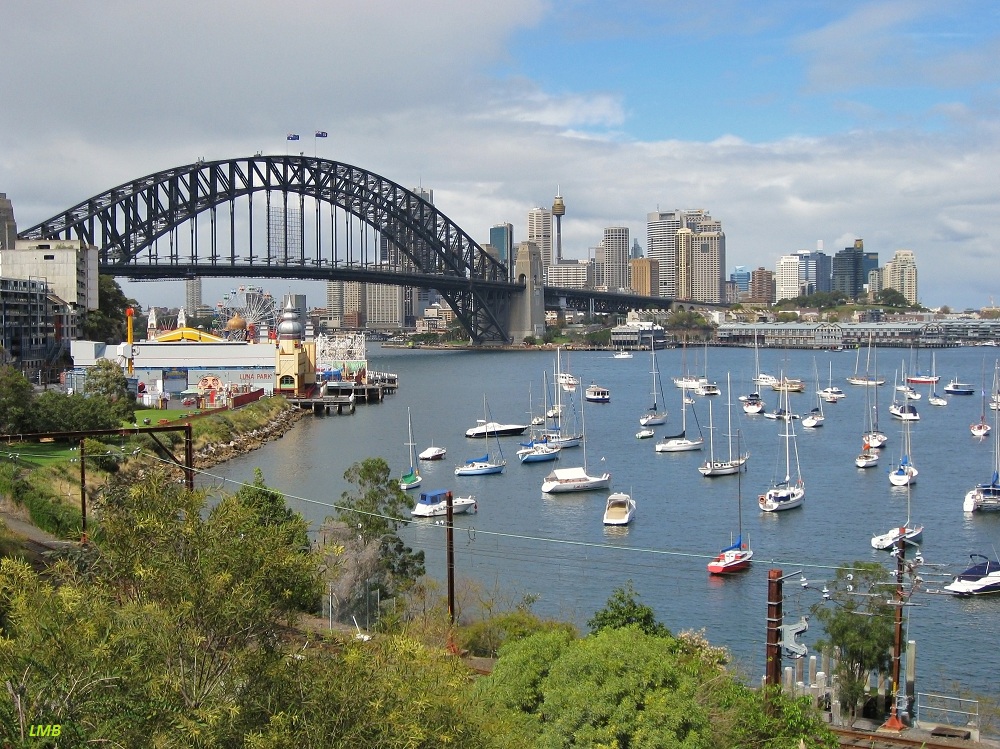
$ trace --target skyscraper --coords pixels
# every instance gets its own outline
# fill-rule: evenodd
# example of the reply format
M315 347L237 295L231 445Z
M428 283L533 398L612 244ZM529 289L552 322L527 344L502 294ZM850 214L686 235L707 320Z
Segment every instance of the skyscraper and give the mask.
M763 267L759 267L751 272L751 277L749 295L752 302L769 304L774 302L775 292L774 272L768 270Z
M489 236L489 244L496 248L498 252L500 261L508 267L508 278L513 278L513 270L515 261L514 250L513 225L509 223L494 224L490 229Z
M537 207L529 211L527 219L527 241L532 242L539 247L544 270L551 264L553 259L552 234L552 214L548 209Z
M646 258L630 259L631 290L637 294L648 296L659 296L658 261Z
M780 301L784 299L793 299L801 295L799 264L799 257L794 254L779 257L774 275L775 287L774 301Z
M202 304L202 279L199 277L185 279L185 309L188 315L194 316L198 314Z
M602 244L604 249L605 271L605 284L611 292L630 288L629 281L629 252L630 248L629 229L625 227L609 227L604 229Z
M552 215L555 219L556 228L555 247L555 256L552 264L558 264L562 262L561 222L562 215L565 215L566 209L563 199L557 185L557 193L554 199L552 207Z
M870 262L870 257L866 257L862 239L856 239L854 245L836 253L832 261L832 291L841 291L848 299L857 299L862 295L867 278L867 272L872 269L865 266ZM868 253L875 256L877 269L877 253Z
M745 266L736 266L730 275L730 279L735 285L738 292L744 293L749 292L751 273Z
M801 250L795 253L799 259L799 281L803 291L807 294L831 291L832 258L822 251L821 246L814 250Z
M725 266L725 236L720 222L712 218L707 211L700 209L648 213L647 218L647 257L659 261L660 296L680 298L681 291L678 287L679 264L683 261L678 257L677 234L682 229L689 229L695 236L686 239L690 244L685 250L685 296L693 300L720 303L723 298L723 270Z
M913 305L918 304L917 268L913 251L905 249L900 249L895 252L891 261L887 262L882 275L883 288L892 288L903 294L909 304Z

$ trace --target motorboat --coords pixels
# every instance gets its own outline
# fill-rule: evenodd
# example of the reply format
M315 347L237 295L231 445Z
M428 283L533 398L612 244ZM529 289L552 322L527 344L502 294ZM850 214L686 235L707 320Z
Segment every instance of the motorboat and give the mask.
M974 395L975 389L973 385L968 383L964 383L957 380L951 380L944 388L944 392L948 394L968 396Z
M672 378L672 379L676 387L683 389L688 389L695 390L700 386L708 383L707 378L696 375L683 375Z
M447 515L449 498L451 496L452 514L467 514L477 512L478 508L477 502L474 496L462 497L453 497L450 491L442 489L420 493L419 499L411 511L411 515L415 517L427 517Z
M580 382L578 378L567 372L560 372L557 374L556 383L561 389L567 392L574 392L576 389Z
M709 382L704 382L695 388L695 393L700 396L716 396L721 394L721 391L717 384Z
M846 393L840 388L836 386L829 386L818 391L818 395L826 402L831 403L836 403L841 399L846 397Z
M603 525L622 526L629 524L635 516L636 508L636 504L634 500L630 495L619 492L615 492L608 497L603 517Z
M409 472L400 479L399 484L400 488L405 491L418 487L422 482L422 478L416 466L416 462L414 458L414 450L415 444L413 440L412 424L410 416L410 409L408 406L407 410L408 432L408 441L406 444L409 449L409 453L410 465Z
M588 402L601 403L610 403L610 391L606 388L593 384L592 384L586 388L584 397Z
M637 439L646 439L651 438L655 436L655 432L652 428L644 427L638 431L635 435Z
M753 392L745 396L741 396L744 412L750 415L754 415L762 413L766 406L758 392Z
M795 439L793 420L786 419L783 435L786 457L786 472L783 480L776 480L764 494L759 495L758 502L760 509L766 512L778 512L795 508L803 505L805 494L805 488L800 469L797 449L797 445L793 448L796 460L796 481L791 480L790 459ZM785 406L788 406L788 390L784 391Z
M418 456L418 460L429 461L442 460L446 454L446 450L445 448L432 445L421 452Z
M971 566L953 578L952 582L944 586L942 590L957 596L967 596L987 594L1000 592L1000 559L994 560L982 554L970 553Z
M554 469L544 480L541 487L542 493L561 493L581 491L586 491L610 488L610 473L606 472L600 475L594 476L589 475L585 467L573 467L562 469Z
M613 356L613 358L618 359L629 359L633 358L633 354L630 352L623 349L616 352Z
M486 438L496 436L517 436L523 434L527 429L529 425L513 424L503 424L492 421L478 420L477 426L469 429L465 432L465 436L469 438Z
M783 408L778 407L773 411L764 414L765 418L775 420L796 420L801 418L798 414L790 413Z

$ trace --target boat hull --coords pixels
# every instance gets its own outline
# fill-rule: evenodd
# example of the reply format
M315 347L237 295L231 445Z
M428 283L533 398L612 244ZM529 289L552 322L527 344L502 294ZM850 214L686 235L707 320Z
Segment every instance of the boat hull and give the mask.
M428 517L443 516L447 515L447 504L444 500L440 502L426 504L418 503L411 511L411 516L416 517ZM477 512L478 506L475 497L455 497L452 502L452 510L453 514L472 514Z
M430 447L421 452L417 457L421 460L427 461L442 460L446 454L446 449L438 447Z
M719 575L730 574L747 570L750 568L753 555L753 550L740 549L738 550L729 550L722 552L707 565L707 569L710 574Z
M773 488L759 497L759 508L766 512L778 512L792 509L800 506L804 503L805 489L799 485L789 487L779 487Z
M456 468L454 472L456 476L469 476L497 474L502 473L506 464L505 462L497 463L476 461Z
M871 541L872 547L879 550L883 550L893 548L901 539L904 543L913 545L918 544L922 541L923 531L923 526L917 526L913 527L903 526L891 530L884 534L874 536Z
M584 469L579 468L557 469L551 472L544 480L541 487L542 493L564 493L605 489L609 488L611 476L608 472L598 476L588 475Z
M698 467L699 472L704 476L709 477L727 475L733 475L745 469L745 464L748 456L730 461L706 461L706 463Z
M526 463L547 462L557 460L559 456L560 449L546 446L536 446L535 448L524 451L518 451L518 457L521 463Z
M603 524L611 526L622 526L627 525L634 519L636 508L635 502L629 495L622 493L615 493L609 496L603 518Z
M890 483L894 486L902 486L913 485L916 483L918 472L916 468L912 466L896 468L888 474Z
M667 413L663 412L653 412L640 417L639 422L641 426L648 426L665 425L667 418Z
M471 438L485 438L495 436L515 436L523 434L527 429L529 425L503 424L498 424L493 422L468 429L464 436Z
M704 439L693 440L685 438L674 438L656 443L655 452L680 452L702 450L704 443Z

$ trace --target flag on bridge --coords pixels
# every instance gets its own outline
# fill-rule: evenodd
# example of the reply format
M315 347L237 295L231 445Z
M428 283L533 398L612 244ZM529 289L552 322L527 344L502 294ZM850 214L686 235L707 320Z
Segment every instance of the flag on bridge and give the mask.
M299 139L299 134L290 133L285 137L289 141L298 141Z
M325 131L316 131L315 133L315 137L318 138L324 138L328 137L328 133Z

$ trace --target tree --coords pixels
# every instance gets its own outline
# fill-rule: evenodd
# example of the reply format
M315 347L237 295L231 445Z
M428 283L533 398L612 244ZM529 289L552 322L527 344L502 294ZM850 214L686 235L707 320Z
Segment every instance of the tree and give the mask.
M618 629L605 629L580 640L563 631L544 632L503 646L492 674L476 683L476 691L492 714L501 717L509 715L529 736L531 746L586 746L705 749L723 746L794 747L801 738L806 747L836 747L836 740L805 701L796 703L774 693L766 711L763 696L726 671L711 647L706 649L698 638L685 639L644 633L636 625Z
M139 303L126 297L114 277L107 275L100 275L98 279L98 310L89 311L82 326L82 333L87 339L112 343L118 343L126 339L126 310L130 307L137 308Z
M650 607L638 602L639 595L635 590L630 579L624 586L615 589L603 609L597 611L587 623L591 633L595 634L605 629L616 629L635 625L644 633L656 636L670 636L669 630L661 623L656 620L655 613Z
M666 330L676 337L680 337L686 340L695 333L700 337L710 334L714 328L701 314L691 311L678 310L672 313L667 319L665 325Z
M100 398L107 404L110 414L120 422L133 422L135 409L135 401L128 389L128 384L123 370L115 363L105 359L101 359L88 371L85 383L86 396Z
M333 537L343 548L338 579L334 583L344 614L368 614L371 609L371 596L377 595L377 601L394 596L407 589L425 572L423 551L415 552L396 535L399 525L408 518L403 514L414 507L414 500L399 487L399 480L391 477L388 463L381 457L367 459L351 466L344 474L345 479L354 485L353 489L344 492L336 516L344 524Z
M905 296L898 290L891 288L885 288L875 294L875 300L878 304L890 307L907 309L911 306Z
M32 384L18 370L10 365L0 366L0 433L7 434L15 434L31 431L31 406L34 393Z
M829 585L830 599L812 607L812 615L823 624L826 635L816 643L816 650L834 655L837 663L834 673L838 676L838 698L848 709L853 720L866 693L869 677L872 671L886 672L890 666L894 637L894 608L886 603L887 585L891 580L889 573L881 564L860 561L838 569L833 582Z
M121 425L122 419L116 417L105 401L99 397L87 397L81 393L66 394L52 390L37 395L32 404L32 416L33 430L38 432L57 431L80 431L117 428Z

